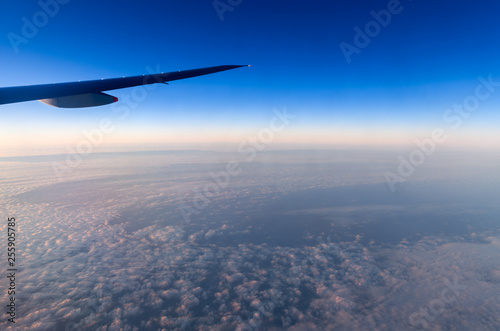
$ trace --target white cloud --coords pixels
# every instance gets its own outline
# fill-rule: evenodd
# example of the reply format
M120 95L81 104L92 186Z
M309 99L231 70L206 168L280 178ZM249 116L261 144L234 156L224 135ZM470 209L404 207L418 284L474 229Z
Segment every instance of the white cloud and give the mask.
M194 229L177 224L163 226L143 215L144 227L126 228L128 224L105 221L127 219L127 211L144 207L158 208L169 199L171 205L175 205L175 193L158 187L128 191L117 183L111 192L117 192L118 197L91 204L38 202L20 203L18 194L31 191L47 184L33 185L29 181L8 189L2 188L0 197L8 206L8 214L19 218L21 264L19 300L23 303L16 327L42 329L71 325L76 329L97 328L103 324L115 329L132 326L138 329L151 328L179 329L258 328L282 325L293 330L336 329L391 329L394 325L411 330L410 316L419 309L429 307L446 285L445 280L453 281L455 277L468 288L428 323L429 328L448 327L458 321L468 328L493 329L498 323L500 268L500 239L492 237L489 244L474 244L427 237L414 244L402 242L397 246L382 250L363 245L360 240L338 243L318 239L316 243L299 247L289 247L266 244L214 245L209 239L223 238L229 233L243 233L236 225L217 224ZM161 191L169 198L152 204ZM86 196L72 195L73 199L84 199L93 193L89 189ZM3 291L0 297L4 303L8 297ZM9 325L2 319L0 328ZM169 211L161 210L163 218Z

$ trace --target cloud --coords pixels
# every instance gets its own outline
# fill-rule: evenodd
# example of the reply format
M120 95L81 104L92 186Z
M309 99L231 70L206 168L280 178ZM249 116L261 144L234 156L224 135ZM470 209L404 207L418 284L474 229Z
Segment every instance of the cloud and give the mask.
M291 330L366 329L391 330L397 326L406 329L455 327L493 329L498 323L500 268L500 239L491 235L484 243L472 243L456 238L427 236L414 243L403 240L395 245L375 246L353 236L351 241L335 242L317 232L307 244L291 245L251 242L237 244L220 242L232 234L247 234L245 224L215 222L191 225L155 223L146 215L140 227L128 227L126 222L106 222L112 219L127 219L130 210L144 210L144 205L155 210L151 217L169 217L168 208L158 208L160 204L175 205L174 192L164 196L164 202L150 203L158 197L157 187L146 190L143 183L132 192L119 191L120 199L112 201L106 198L99 204L79 204L77 199L86 199L76 194L65 204L54 204L44 200L20 203L26 196L18 195L33 189L29 181L2 192L1 197L9 207L9 213L19 218L20 248L22 255L18 299L22 304L16 328L52 329L56 327L75 329L124 328L149 329L236 329L287 328ZM440 293L456 281L467 288L459 290L452 302L439 306ZM430 311L435 307L431 320L419 314L415 320L428 323L411 323L410 316L424 308ZM127 187L138 178L120 183L116 176L114 187ZM8 296L3 292L0 297L4 303ZM10 326L2 319L0 327Z

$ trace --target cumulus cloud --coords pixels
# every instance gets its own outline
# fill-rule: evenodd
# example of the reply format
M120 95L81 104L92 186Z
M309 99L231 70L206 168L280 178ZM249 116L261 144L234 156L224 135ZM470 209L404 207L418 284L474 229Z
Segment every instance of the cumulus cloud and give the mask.
M19 301L23 304L15 328L76 330L85 329L108 330L180 329L215 330L234 329L238 330L273 329L307 330L398 329L443 329L457 327L492 330L500 323L498 312L500 305L500 240L492 235L482 244L428 235L415 243L404 241L384 247L364 243L361 236L353 236L351 241L333 241L318 231L307 244L291 245L252 241L238 244L220 241L231 235L249 234L248 228L236 222L198 224L190 226L155 222L158 218L167 217L175 203L176 190L169 191L153 185L146 190L144 186L153 181L154 177L128 192L124 189L139 179L130 177L123 184L117 176L112 182L121 199L85 204L77 194L64 203L52 203L27 192L62 188L60 184L50 188L44 184L33 185L28 182L0 191L10 213L19 219L20 266ZM136 220L144 223L137 227L127 227L130 210L149 208L156 211ZM12 327L2 319L0 328ZM8 299L6 293L1 292L2 303ZM80 185L87 187L88 183L80 178ZM440 294L448 288L444 299Z

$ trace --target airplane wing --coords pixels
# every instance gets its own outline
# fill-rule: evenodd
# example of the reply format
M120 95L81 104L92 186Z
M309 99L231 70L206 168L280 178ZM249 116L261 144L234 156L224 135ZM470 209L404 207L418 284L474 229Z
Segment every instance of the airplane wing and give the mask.
M60 83L26 86L8 87L0 88L0 105L5 104L36 100L40 101L51 106L62 108L76 108L100 106L112 103L119 100L115 97L101 92L106 91L151 84L161 83L204 75L237 68L245 66L243 65L222 65L197 69L137 76L77 82Z

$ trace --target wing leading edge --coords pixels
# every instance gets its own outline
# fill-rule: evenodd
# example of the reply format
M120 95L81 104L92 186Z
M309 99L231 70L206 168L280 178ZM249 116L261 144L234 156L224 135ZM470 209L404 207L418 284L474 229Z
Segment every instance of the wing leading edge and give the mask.
M0 88L0 105L5 104L37 100L52 106L62 108L74 108L98 106L107 104L118 101L117 98L101 92L131 87L159 83L161 83L200 76L238 68L247 66L245 65L224 65L218 66L164 73L153 74L129 77L106 79L87 81L49 84L26 86L8 87Z

